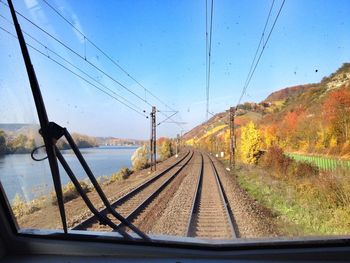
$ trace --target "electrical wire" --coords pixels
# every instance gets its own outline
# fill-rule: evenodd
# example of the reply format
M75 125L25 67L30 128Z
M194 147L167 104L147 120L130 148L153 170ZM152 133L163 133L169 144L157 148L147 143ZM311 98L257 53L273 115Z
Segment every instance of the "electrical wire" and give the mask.
M16 13L25 20L37 28L45 34L75 55L84 61L104 75L123 88L145 103L150 106L152 107L153 105L134 92L114 78L103 70L91 62L84 56L83 56L63 42L32 21L25 16L21 13L19 11L15 10ZM182 129L182 125L178 122L173 121L176 124ZM163 112L159 112L165 117L169 117L168 115ZM0 0L0 1L4 6L8 7L8 5L7 4ZM96 46L100 51L104 53L101 49L99 49L96 44ZM174 109L170 108L167 104L167 107L173 110ZM84 35L84 36L86 40L86 36ZM151 94L150 90L149 93ZM93 45L92 41L91 42Z
M249 77L253 69L254 64L256 61L257 55L263 41L263 40L268 23L270 18L271 14L275 1L276 0L273 0L269 11L268 16L265 23L262 34L261 35L260 40L257 47L251 64L250 67L244 86L245 88L248 82ZM240 101L242 99L240 98L238 103L238 105Z
M175 112L168 117L163 120L157 124L157 126L161 125L161 124L166 122L168 119L172 119L170 118L172 117L178 113L179 112Z
M45 57L54 62L60 66L65 69L72 74L81 79L98 90L112 98L135 112L140 115L147 118L149 117L140 112L134 108L122 101L116 97L110 94L96 85L91 82L77 73L67 67L61 63L51 57L30 44L26 42L26 45L38 53ZM16 39L19 39L14 34L0 26L0 29L7 33Z
M45 0L41 0L58 15L73 28L80 34L84 37L84 42L87 41L99 51L109 60L124 73L137 84L142 88L149 94L159 102L163 104L164 106L173 111L177 111L173 109L167 104L157 96L148 89L134 77L110 56L89 38L80 30L70 21L58 11L58 10Z
M206 98L206 117L208 121L209 105L210 87L211 68L211 56L212 38L212 30L213 18L213 14L214 0L211 0L211 9L210 24L209 43L208 52L207 75L207 79Z
M93 63L86 59L80 54L76 51L71 48L66 44L62 41L57 38L35 23L23 15L23 14L16 10L15 12L24 19L31 24L37 28L62 46L81 59L85 61L94 68L120 86L139 99L147 104L152 107L153 105L143 98L124 85L109 74L97 66ZM9 6L8 5L1 1L5 6Z
M207 83L208 75L208 0L205 1L206 6L205 10L206 14L205 25L206 45L205 55L206 57L206 77L205 75L206 81L206 98L208 98L208 87ZM208 120L208 99L206 102L206 120Z
M243 97L246 92L247 89L254 74L257 67L264 52L266 46L268 42L273 31L277 21L280 15L284 5L285 4L285 0L283 0L283 1L276 16L272 26L270 30L267 38L263 45L263 46L254 66L253 69L250 74L248 74L246 83L242 90L242 92L238 101L237 106L240 104ZM268 18L269 19L272 7L271 7ZM265 25L266 26L268 21L267 21ZM262 36L261 40L263 38L263 34Z
M131 90L113 77L97 66L88 60L70 47L62 41L57 38L45 30L16 10L16 13L24 19L44 33L65 48L81 59L86 62L101 73L126 90L133 95L151 107L154 106L149 102L145 99L144 99L140 96ZM162 112L160 112L163 116L168 117L168 115ZM179 123L175 123L181 128L183 127ZM9 6L8 5L4 3L1 1L5 6Z
M84 71L79 68L79 67L75 65L65 58L53 50L48 47L30 34L25 31L22 30L22 32L34 41L43 47L48 51L49 51L77 70L86 76L90 79L102 86L106 89L111 92L115 95L121 99L125 101L133 107L138 109L143 112L144 112L144 110L130 101L114 91L114 90L111 89L104 84L98 81L93 77ZM14 25L11 21L2 15L0 13L0 17L7 21L9 24Z

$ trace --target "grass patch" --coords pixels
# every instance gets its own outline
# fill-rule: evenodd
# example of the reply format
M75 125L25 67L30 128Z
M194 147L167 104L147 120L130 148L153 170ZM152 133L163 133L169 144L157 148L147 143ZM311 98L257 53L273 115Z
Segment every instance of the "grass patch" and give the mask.
M270 173L256 166L241 166L236 172L240 185L255 199L260 203L271 210L279 219L282 232L292 236L319 235L342 235L350 233L350 207L349 202L340 201L345 198L347 201L348 195L342 197L338 196L341 191L337 189L330 190L328 183L320 182L321 178L302 178L290 180L282 180L270 175ZM345 182L346 178L340 176L338 179L341 183ZM329 174L324 176L330 176Z

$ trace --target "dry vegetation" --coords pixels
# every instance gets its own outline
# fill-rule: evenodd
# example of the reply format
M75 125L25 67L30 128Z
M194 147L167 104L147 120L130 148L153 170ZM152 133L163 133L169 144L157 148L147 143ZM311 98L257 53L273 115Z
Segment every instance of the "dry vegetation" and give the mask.
M270 209L281 221L281 231L289 235L318 235L323 234L327 235L334 234L340 235L350 233L350 182L348 173L344 170L337 170L332 172L320 171L315 167L307 163L297 162L290 158L284 155L281 149L273 147L260 159L257 166L250 166L242 165L237 171L238 177L241 185L245 189L255 198L261 203Z

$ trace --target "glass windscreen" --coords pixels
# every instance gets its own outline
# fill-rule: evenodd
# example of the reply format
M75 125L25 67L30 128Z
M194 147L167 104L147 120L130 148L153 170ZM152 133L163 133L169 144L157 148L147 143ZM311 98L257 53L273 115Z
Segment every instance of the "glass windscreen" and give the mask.
M50 229L75 233L114 233L118 239L169 239L195 242L286 239L350 235L350 22L348 1L274 1L236 1L214 0L192 1L88 1L58 1L40 0L10 1L0 0L0 181L10 205L14 220L21 231ZM39 89L46 109L37 107ZM26 68L25 62L34 66L34 75ZM39 118L46 113L51 124ZM24 48L30 52L25 56Z

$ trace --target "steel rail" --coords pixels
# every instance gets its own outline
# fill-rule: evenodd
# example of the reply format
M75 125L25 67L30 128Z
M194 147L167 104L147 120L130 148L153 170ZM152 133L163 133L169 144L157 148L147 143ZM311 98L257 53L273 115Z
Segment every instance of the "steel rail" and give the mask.
M178 170L170 177L165 181L152 193L137 207L125 217L127 220L132 221L138 216L143 209L147 207L147 205L151 203L164 189L167 185L172 182L175 178L186 166L192 159L194 155L194 151L191 151L191 153L190 157L186 160L184 164L180 166ZM118 228L123 227L123 223L119 223Z
M134 189L127 193L111 204L111 207L114 208L136 195L141 191L162 177L171 170L175 167L187 157L190 153L190 151L188 151L183 157L176 162L170 166L161 171L155 176L146 181ZM86 228L97 220L96 216L92 215L92 216L86 219L77 225L70 229L75 230L82 230L86 229ZM98 212L101 214L108 214L108 210L105 208Z
M229 203L218 173L215 164L210 155L206 154L210 163L217 186L222 204L223 204L224 213L226 214L228 227L230 231L232 238L237 238L237 232L238 234L234 217ZM201 154L201 161L202 159L201 168L199 171L199 177L197 181L197 184L195 192L195 197L192 204L192 208L187 228L187 237L197 237L196 232L196 222L198 215L200 202L202 194L203 179L204 169L204 160L202 152Z
M215 164L210 155L208 155L213 172L218 186L221 198L224 204L224 209L228 219L229 228L230 228L232 234L232 238L237 238L237 228L234 226L236 225L234 217L228 199L221 181L218 174Z
M204 168L203 154L201 152L200 155L201 159L200 168L198 172L198 178L195 192L194 197L191 208L191 211L187 225L186 234L187 238L188 237L194 236L193 230L195 225L195 220L198 210L199 203L200 199L202 185Z

